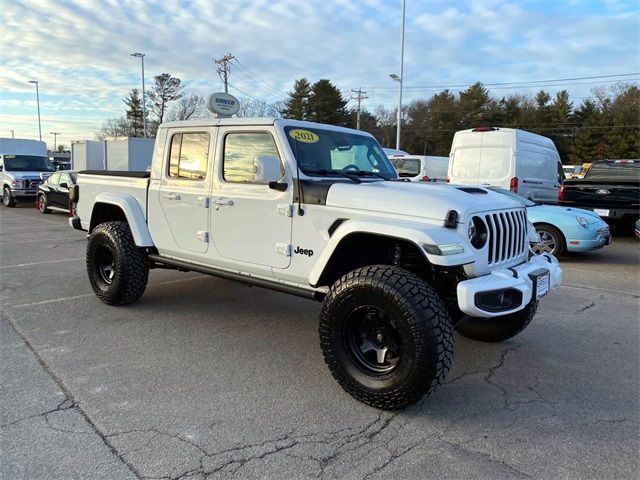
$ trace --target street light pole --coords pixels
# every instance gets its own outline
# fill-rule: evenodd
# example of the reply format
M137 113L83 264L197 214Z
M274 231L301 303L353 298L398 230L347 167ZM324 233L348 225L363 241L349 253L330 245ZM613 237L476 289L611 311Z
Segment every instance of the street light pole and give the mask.
M36 88L37 102L38 121L39 133L39 140L42 141L41 122L40 113L39 92L39 81L35 80L31 80L27 83L30 83L35 84Z
M397 128L396 149L399 150L400 148L401 131L402 107L403 79L403 66L404 48L405 26L405 12L406 0L402 0L402 17L401 40L400 63L399 90L398 110L397 119Z
M129 55L131 56L141 58L142 80L142 95L143 117L143 137L147 139L147 128L146 105L146 98L145 85L144 62L144 58L146 54L136 52Z
M57 146L57 135L59 135L62 133L60 132L50 132L50 134L54 135L54 141L53 146L52 153L55 153Z

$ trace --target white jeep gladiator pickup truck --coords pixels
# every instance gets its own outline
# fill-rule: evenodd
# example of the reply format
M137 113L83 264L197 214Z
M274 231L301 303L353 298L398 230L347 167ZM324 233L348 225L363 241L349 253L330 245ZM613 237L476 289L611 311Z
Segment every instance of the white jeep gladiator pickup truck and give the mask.
M534 317L539 299L561 283L561 272L557 260L549 254L534 255L528 247L537 239L521 205L504 196L479 187L411 183L398 180L391 163L373 136L359 131L294 120L230 118L164 123L159 128L150 172L81 172L71 200L77 203L71 226L88 232L86 263L90 283L98 298L111 306L136 302L145 290L149 269L160 267L199 272L322 301L319 326L321 348L331 373L346 391L363 402L384 409L401 408L434 391L443 382L452 362L454 329L466 337L491 342L506 340L523 330Z

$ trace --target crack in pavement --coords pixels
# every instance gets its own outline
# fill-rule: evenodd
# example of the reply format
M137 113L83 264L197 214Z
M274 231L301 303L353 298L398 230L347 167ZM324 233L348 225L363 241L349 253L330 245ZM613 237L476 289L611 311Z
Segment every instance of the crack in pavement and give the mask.
M19 418L19 419L0 425L0 428L5 428L19 423L26 420L35 418L43 416L46 420L46 416L53 413L66 410L74 409L76 406L70 399L66 398L55 408L41 413L33 414Z
M576 310L575 313L576 314L582 313L592 308L596 305L594 301L591 302L591 303L587 305Z
M103 433L79 404L71 392L62 380L45 361L25 334L20 330L15 322L12 318L10 312L4 311L2 317L20 338L24 344L31 352L41 367L51 378L65 396L65 400L58 405L62 407L67 402L73 406L63 410L74 408L78 412L87 423L93 432L100 438L102 442L116 458L126 466L136 478L141 478L135 467L125 460L104 435ZM51 414L55 412L44 412L47 414ZM45 423L47 419L45 414Z

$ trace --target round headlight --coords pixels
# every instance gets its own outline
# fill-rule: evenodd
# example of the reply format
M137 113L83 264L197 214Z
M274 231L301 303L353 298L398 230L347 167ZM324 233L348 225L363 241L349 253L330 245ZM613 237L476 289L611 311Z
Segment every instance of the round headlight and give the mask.
M487 241L488 237L486 223L479 217L475 216L468 222L468 234L470 242L475 249L480 249L484 247Z

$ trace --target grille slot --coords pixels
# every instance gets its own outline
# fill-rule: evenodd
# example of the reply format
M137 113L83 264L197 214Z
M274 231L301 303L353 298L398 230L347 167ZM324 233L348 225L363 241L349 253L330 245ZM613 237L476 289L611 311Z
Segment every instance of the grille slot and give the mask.
M513 259L523 255L526 251L527 235L527 226L525 213L522 211L506 211L485 215L484 219L487 225L488 233L487 259L489 265L499 264Z

